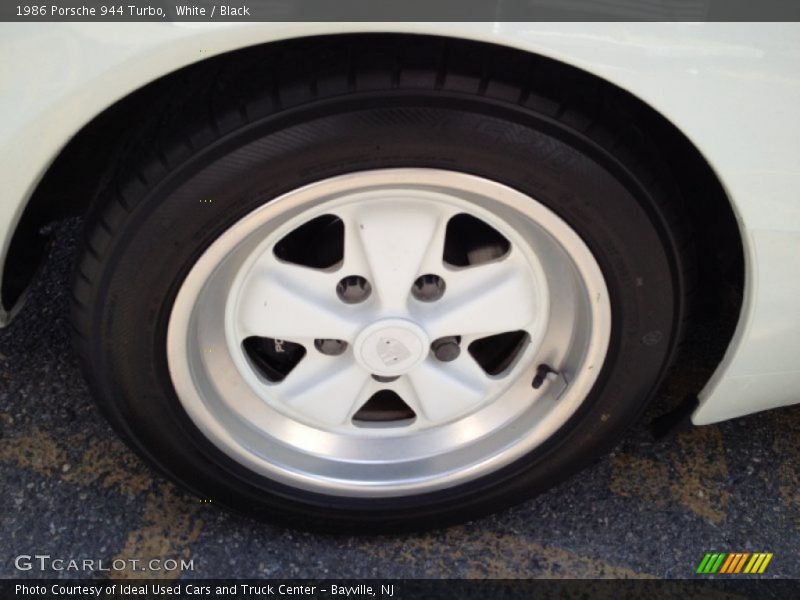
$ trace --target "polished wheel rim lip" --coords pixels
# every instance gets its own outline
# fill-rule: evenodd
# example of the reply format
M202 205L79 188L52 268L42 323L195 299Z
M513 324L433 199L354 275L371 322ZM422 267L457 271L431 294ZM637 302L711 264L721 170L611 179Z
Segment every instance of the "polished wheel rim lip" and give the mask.
M167 351L169 370L179 401L195 424L216 447L256 473L304 490L343 496L384 497L436 491L489 474L536 448L566 423L589 394L605 359L611 330L610 300L601 270L585 243L565 222L539 202L503 184L464 173L431 169L382 169L334 177L296 189L254 210L221 235L201 256L179 289L168 324ZM459 412L452 394L415 422L404 427L364 428L312 419L313 411L296 411L278 390L283 385L260 381L241 351L242 292L279 238L316 215L341 214L348 220L364 206L380 212L381 201L407 206L409 223L434 205L445 215L467 213L489 224L511 241L512 255L528 268L535 308L530 341L513 366L501 377L489 377L485 393ZM436 319L426 321L425 305L396 299L348 311L344 306L332 316L341 338L352 336L352 341L382 319L405 319L435 337ZM405 373L390 385L377 383L365 374L363 386L351 385L348 389L357 396L379 384L408 398L416 393ZM554 365L558 373L536 390L530 384L542 364ZM333 369L364 369L350 349ZM461 270L442 268L443 277L457 282ZM335 272L349 276L347 261ZM455 371L457 383L471 373ZM411 369L429 364L430 355ZM442 412L441 418L427 418L429 413ZM440 321L453 311L439 311Z

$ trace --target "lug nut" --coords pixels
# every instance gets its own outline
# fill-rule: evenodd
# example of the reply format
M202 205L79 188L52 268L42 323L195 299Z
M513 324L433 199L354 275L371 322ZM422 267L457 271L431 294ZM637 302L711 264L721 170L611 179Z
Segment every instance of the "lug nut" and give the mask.
M337 284L336 291L339 299L348 304L355 304L365 301L371 293L371 285L364 277L353 275L342 278Z
M445 289L445 283L443 279L437 275L431 274L426 274L417 278L412 287L412 295L418 300L424 302L431 302L439 300L444 295Z
M333 356L341 355L347 348L348 344L344 340L330 339L315 339L314 344L317 350L323 354Z
M392 382L398 379L400 377L398 376L384 376L373 374L370 376L376 381L382 383L387 383Z
M445 336L434 341L431 345L432 352L437 359L443 362L449 362L455 360L460 354L460 338L457 336Z

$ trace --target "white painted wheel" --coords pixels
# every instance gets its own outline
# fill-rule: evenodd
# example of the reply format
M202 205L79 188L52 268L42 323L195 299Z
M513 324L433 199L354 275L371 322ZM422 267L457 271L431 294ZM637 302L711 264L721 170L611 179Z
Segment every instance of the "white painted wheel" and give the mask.
M324 494L359 497L401 496L443 489L492 473L536 448L562 427L586 399L606 358L611 327L610 298L599 265L579 236L560 218L533 198L496 182L458 172L430 169L388 169L358 172L331 178L291 191L250 213L224 232L198 259L181 286L169 318L167 345L169 372L179 400L194 423L219 450L251 471L294 487Z

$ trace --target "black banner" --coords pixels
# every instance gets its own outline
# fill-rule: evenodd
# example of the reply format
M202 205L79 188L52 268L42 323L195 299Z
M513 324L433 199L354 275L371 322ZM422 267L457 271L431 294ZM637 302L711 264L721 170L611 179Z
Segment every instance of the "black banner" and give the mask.
M796 0L226 0L189 0L185 2L161 0L53 0L46 1L5 0L0 5L0 21L58 22L63 21L130 22L188 21L199 22L240 21L290 22L295 21L436 21L440 22L497 21L536 21L541 22L574 21L676 21L692 22L713 21L800 21L800 3Z
M612 598L616 600L648 598L800 598L800 580L769 580L731 577L716 579L669 580L363 580L190 580L176 581L142 580L113 581L97 580L0 580L0 597L4 600L40 599L79 600L99 599L106 600L191 600L201 598L249 600L284 599L410 600L427 599L468 600L482 598L493 600L544 598Z

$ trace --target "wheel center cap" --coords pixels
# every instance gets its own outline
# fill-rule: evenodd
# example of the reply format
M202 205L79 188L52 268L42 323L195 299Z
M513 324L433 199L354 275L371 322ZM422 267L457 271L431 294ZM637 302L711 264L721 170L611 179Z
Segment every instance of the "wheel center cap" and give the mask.
M372 323L361 332L355 341L354 350L357 361L371 373L383 376L396 376L407 372L422 362L428 354L430 342L424 330L412 321L396 318L387 318Z

